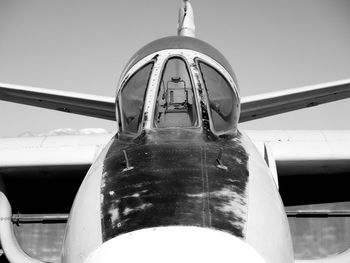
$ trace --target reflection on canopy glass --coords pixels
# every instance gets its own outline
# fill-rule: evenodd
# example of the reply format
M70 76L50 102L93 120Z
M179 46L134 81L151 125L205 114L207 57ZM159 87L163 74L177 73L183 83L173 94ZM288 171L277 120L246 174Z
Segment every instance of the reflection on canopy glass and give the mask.
M232 88L225 78L216 70L210 66L202 62L199 62L200 69L202 74L203 80L207 90L209 99L211 116L214 127L215 130L219 132L226 131L234 128L236 120L235 119L235 110L234 105L236 105L236 96L235 96Z
M146 90L150 77L153 65L153 63L149 63L137 71L134 75L130 77L126 84L123 87L119 97L119 104L121 108L121 115L122 131L132 133L137 133L139 130L142 118L142 114Z
M190 127L197 126L198 121L193 88L187 67L184 61L180 58L173 58L168 60L163 73L158 92L155 110L154 120L154 124L156 128L177 127Z

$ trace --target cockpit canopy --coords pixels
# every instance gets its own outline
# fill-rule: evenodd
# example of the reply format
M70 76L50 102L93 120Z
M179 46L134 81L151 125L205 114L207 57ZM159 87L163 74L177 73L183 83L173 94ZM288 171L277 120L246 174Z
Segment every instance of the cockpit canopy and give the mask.
M207 64L203 62L199 62L199 67L206 90L208 94L209 105L212 124L215 131L218 132L223 132L227 131L231 129L235 129L237 120L237 112L239 109L238 99L236 95L232 86L228 82L223 75L214 68Z
M207 55L189 49L166 49L151 54L134 64L126 73L117 95L117 110L118 128L121 133L135 136L141 133L142 129L162 129L171 128L210 129L213 133L218 135L228 133L236 130L239 113L239 97L234 77L219 63Z

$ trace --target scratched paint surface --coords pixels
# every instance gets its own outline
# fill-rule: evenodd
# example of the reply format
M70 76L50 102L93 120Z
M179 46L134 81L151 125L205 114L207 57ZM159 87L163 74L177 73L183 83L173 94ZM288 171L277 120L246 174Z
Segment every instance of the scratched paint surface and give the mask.
M163 132L154 132L143 136L136 141L131 142L115 139L108 152L104 164L104 172L101 184L101 214L103 234L103 240L106 241L118 235L140 229L159 226L186 225L214 228L231 233L244 239L246 216L247 218L247 200L246 191L248 180L248 174L247 165L248 157L238 138L231 140L221 140L211 141L205 140L202 134L194 131L170 131ZM217 167L217 161L220 150L222 154L220 160L228 169L224 170ZM123 149L126 153L131 170L125 170L126 165Z

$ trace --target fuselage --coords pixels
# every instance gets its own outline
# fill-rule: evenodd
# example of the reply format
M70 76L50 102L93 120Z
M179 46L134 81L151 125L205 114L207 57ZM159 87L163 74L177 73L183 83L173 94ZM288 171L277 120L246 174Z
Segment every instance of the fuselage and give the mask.
M67 228L62 257L62 262L108 262L114 260L134 262L140 257L145 261L159 262L212 261L216 258L229 262L294 262L292 244L286 214L273 177L265 162L246 135L237 130L239 114L239 93L235 76L229 64L217 50L202 41L187 37L169 37L153 42L142 49L131 59L122 76L117 92L116 106L118 131L90 169L74 201ZM130 245L134 253L130 253Z

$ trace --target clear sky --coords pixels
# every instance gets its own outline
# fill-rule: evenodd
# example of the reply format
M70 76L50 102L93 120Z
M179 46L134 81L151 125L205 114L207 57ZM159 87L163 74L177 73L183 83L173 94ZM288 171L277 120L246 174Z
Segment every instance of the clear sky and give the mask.
M142 46L155 39L176 33L177 15L181 0L123 1L108 0L100 1L85 0L61 1L33 0L29 1L15 0L0 0L0 82L95 94L106 96L114 96L116 86L123 68L130 57ZM238 78L242 96L262 93L350 78L350 0L303 0L289 1L285 0L223 1L192 0L195 16L197 37L215 46L227 57L234 69ZM16 136L26 131L45 132L59 128L79 128L97 127L112 130L116 126L113 122L4 102L0 102L0 136ZM247 123L239 126L244 129L350 129L350 99L312 108Z

